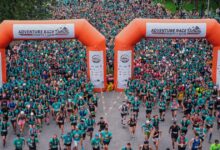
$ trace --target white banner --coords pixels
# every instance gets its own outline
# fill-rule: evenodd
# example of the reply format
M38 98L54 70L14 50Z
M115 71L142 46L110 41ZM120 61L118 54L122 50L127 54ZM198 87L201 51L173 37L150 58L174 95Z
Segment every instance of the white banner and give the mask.
M104 63L103 52L101 51L89 51L89 59L90 69L89 67L90 75L90 80L93 84L95 88L104 88Z
M13 27L13 31L14 39L42 39L59 38L74 38L75 34L74 29L74 24L14 24Z
M118 72L117 77L118 75L118 79L117 83L118 83L117 87L121 89L125 89L127 87L127 83L129 79L130 78L131 78L132 61L132 51L130 50L126 51L118 51L118 59L117 57L118 65L118 69L117 67Z
M206 23L147 23L146 26L146 37L205 37L206 35Z
M3 84L3 82L2 79L3 81L2 76L2 56L0 51L0 88L2 88Z
M217 84L219 91L220 89L220 49L218 50L217 61L217 66L216 77L217 75L216 80L216 86Z

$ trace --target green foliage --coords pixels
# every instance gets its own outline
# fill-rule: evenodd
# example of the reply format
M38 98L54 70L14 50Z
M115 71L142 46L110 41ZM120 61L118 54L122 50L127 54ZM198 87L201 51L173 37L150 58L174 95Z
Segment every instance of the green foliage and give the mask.
M54 2L54 0L0 0L0 22L4 20L14 19L19 20L25 20L44 19L48 19L51 15L49 11L49 8L50 4Z
M182 5L182 9L185 9L187 11L191 11L195 9L197 7L198 9L198 11L200 11L202 7L202 5L204 5L204 9L208 8L207 7L207 4L208 0L198 0L198 6L196 6L195 5L196 0L182 0L183 4ZM160 3L164 4L165 8L166 8L172 12L175 13L176 11L176 7L177 7L173 1L174 0L152 0L156 3ZM220 8L220 0L210 0L210 10L211 10L215 11L219 6Z

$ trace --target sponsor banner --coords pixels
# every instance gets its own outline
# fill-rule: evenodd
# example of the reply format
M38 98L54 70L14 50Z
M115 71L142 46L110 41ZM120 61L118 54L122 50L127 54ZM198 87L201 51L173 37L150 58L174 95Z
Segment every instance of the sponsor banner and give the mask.
M146 26L146 37L205 37L206 35L206 23L147 23Z
M0 87L1 89L3 85L2 78L2 55L0 51Z
M216 86L217 84L219 91L220 89L220 48L218 51L217 60L217 64L216 77L217 75L216 80Z
M74 38L75 34L74 31L74 24L14 24L13 27L13 31L14 39L43 39L60 38Z
M125 89L127 87L127 83L129 79L130 78L131 78L132 60L132 51L130 50L126 51L118 51L118 59L117 57L118 65L118 69L117 67L118 73L118 78L117 85L118 83L117 87L121 89Z
M89 67L90 75L90 80L93 84L95 88L104 88L104 63L103 52L101 51L89 51L89 59L90 69Z

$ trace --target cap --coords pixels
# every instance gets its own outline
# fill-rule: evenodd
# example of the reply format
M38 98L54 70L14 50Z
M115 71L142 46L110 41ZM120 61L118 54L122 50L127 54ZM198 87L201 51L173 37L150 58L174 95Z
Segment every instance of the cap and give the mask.
M151 122L148 120L146 120L146 123L149 124Z
M32 111L31 113L32 117L34 114Z
M22 114L24 114L24 111L19 112Z

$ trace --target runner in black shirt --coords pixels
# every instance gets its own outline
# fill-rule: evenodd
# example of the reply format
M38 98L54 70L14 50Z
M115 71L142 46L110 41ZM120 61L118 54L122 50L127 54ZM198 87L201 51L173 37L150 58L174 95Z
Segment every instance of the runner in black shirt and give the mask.
M106 121L105 121L103 117L100 117L100 121L96 124L99 125L99 132L103 131L107 126L108 125Z
M172 142L173 149L175 149L175 142L176 142L179 135L180 128L179 125L176 124L176 122L173 122L173 126L172 124L169 129L169 134L171 134Z

